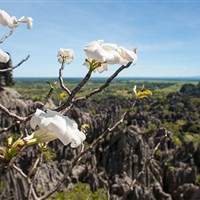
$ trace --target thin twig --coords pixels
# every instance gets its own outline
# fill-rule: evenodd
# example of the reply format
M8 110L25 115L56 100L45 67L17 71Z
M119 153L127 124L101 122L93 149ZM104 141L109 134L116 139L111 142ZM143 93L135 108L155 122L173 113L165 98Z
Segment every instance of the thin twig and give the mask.
M69 106L70 106L70 105L72 101L75 96L80 90L87 82L91 76L92 72L90 69L84 78L72 91L66 102L59 107L55 109L55 110L59 112L60 111L62 111Z
M160 146L163 140L165 140L168 136L168 134L166 130L165 129L165 134L164 136L158 143L154 148L152 153L151 154L148 158L149 159L146 159L143 165L141 170L139 172L134 180L133 179L130 185L129 184L129 189L125 192L122 198L122 200L125 200L128 194L133 190L136 183L139 179L141 176L142 175L145 173L145 168L147 168L149 163L153 160L156 152Z
M36 196L36 192L34 188L34 183L37 178L38 173L39 169L38 166L41 164L42 160L43 154L40 154L40 157L37 158L33 166L28 175L28 178L29 176L32 180L29 187L29 191L27 197L27 199L30 199L32 193L34 192Z
M29 196L29 193L32 194L33 199L35 200L39 199L38 198L35 191L34 186L33 188L32 183L29 177L20 169L14 164L12 166L22 177L27 183L29 185L29 189L30 189L28 194Z
M2 72L6 72L11 71L18 67L23 63L29 59L30 55L28 55L28 56L15 66L13 67L8 68L4 69L0 69L0 74Z
M17 121L15 122L11 125L7 127L1 128L0 130L0 134L8 131L12 129L12 127L13 127L21 122Z
M42 153L36 160L33 165L33 166L30 170L28 176L31 177L33 176L34 173L35 175L37 168L41 162L42 160Z
M71 165L67 170L61 179L59 180L54 188L39 198L40 200L44 200L46 199L56 192L64 181L71 173L74 167L75 166L80 162L83 157L87 153L92 150L99 144L121 124L123 123L126 116L132 111L134 106L135 106L136 100L135 100L132 107L125 112L122 116L120 120L114 124L111 128L107 128L102 134L89 145L89 147L88 147L79 153L79 154L73 161Z
M75 103L75 102L87 99L92 96L96 94L101 92L102 91L107 87L108 87L112 80L116 77L117 77L120 72L125 69L129 67L131 67L129 66L133 63L131 62L130 62L125 66L123 65L115 71L115 73L107 79L105 83L98 88L97 88L93 90L88 94L83 97L80 97L74 100L73 103Z
M59 77L60 85L63 90L67 92L68 96L69 94L70 96L71 92L64 84L63 78L62 77L62 73L64 69L64 60L63 58L63 62L60 69L59 70Z
M49 91L44 100L43 106L46 104L51 97L52 94L54 90L54 86L53 85L56 85L56 81L52 86L52 84L49 84L51 83L47 81L47 82L50 86L50 87Z
M16 156L12 158L10 162L9 161L9 166L7 167L12 167L12 166L21 155L28 147L29 146L25 146L23 147L22 147Z
M1 104L0 105L0 110L1 110L5 113L10 117L17 119L19 121L23 121L26 119L23 117L21 117L13 113L12 113L5 107Z
M11 36L14 31L16 28L17 27L13 27L9 32L0 39L0 44L4 42L6 38L7 39L10 35Z
M12 166L23 178L27 180L28 178L26 174L14 164Z

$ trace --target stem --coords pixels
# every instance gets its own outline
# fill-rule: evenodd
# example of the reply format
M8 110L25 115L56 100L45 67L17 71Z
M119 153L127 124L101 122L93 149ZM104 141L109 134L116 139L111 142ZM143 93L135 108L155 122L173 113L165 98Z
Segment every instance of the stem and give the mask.
M118 69L114 74L107 79L105 83L98 88L95 89L88 94L83 97L78 98L73 101L74 104L75 102L87 99L92 96L96 94L101 92L102 91L107 87L108 87L112 80L116 77L117 77L120 72L126 68L131 67L129 66L133 63L131 62L130 62L125 66L123 65L119 68Z
M95 147L103 141L108 134L110 134L121 124L122 124L126 116L132 111L134 106L135 106L136 100L135 100L131 108L126 111L122 116L120 120L114 124L111 128L107 128L97 139L93 141L93 143L88 146L90 147L88 147L80 153L79 154L73 161L71 165L67 170L63 176L58 182L54 188L39 198L40 200L44 200L51 196L53 194L58 190L61 185L66 179L70 174L75 166L80 162L83 157L87 153L91 150L94 150Z
M70 91L64 84L62 76L62 73L64 69L64 58L62 64L62 65L60 69L59 70L59 77L60 85L63 90L67 92L68 96L69 95L72 93Z
M11 36L14 31L16 28L15 26L14 28L13 28L4 36L0 39L0 44L4 42L6 38L7 39L10 35Z
M90 78L92 73L92 69L91 71L90 69L84 78L72 91L66 102L62 105L56 109L54 110L58 111L58 112L63 110L69 106L70 106L70 105L73 100L73 99L75 96L87 82Z

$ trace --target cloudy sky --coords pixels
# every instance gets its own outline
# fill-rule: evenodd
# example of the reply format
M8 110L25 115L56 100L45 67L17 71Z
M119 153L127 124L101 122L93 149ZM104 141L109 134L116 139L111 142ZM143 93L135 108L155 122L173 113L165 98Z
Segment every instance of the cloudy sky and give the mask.
M64 73L64 77L81 77L85 75L87 71L86 67L82 65L86 57L83 49L85 45L94 40L102 39L106 42L120 45L130 49L137 47L138 60L137 64L121 73L120 77L169 77L196 76L200 76L200 1L190 0L151 0L129 1L125 0L121 1L94 1L81 0L67 1L9 1L4 1L0 0L0 9L4 10L12 16L19 18L22 16L30 16L34 19L33 24L33 29L28 30L23 23L16 29L13 35L6 40L0 47L1 49L10 53L12 57L14 66L17 64L30 53L30 59L14 71L14 77L57 77L60 65L57 61L57 53L59 48L72 48L75 53L75 61L66 67ZM110 66L109 71L101 74L95 73L93 77L106 77L113 73L119 66ZM0 38L10 30L0 25Z

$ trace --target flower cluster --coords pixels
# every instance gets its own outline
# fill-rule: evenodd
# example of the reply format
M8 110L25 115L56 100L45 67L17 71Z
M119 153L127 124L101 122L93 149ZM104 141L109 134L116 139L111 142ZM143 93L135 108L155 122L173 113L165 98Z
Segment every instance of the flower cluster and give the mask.
M54 140L58 138L64 145L66 145L70 144L71 147L74 148L78 147L86 138L85 134L78 129L78 127L77 123L73 120L66 116L64 116L55 111L49 110L45 112L39 109L37 109L33 117L31 118L30 123L31 127L37 130L34 132L29 136L23 139L28 142L27 143L27 144L36 143L43 143L48 142Z
M58 56L58 62L62 64L62 63L66 64L70 64L74 59L74 53L72 49L66 49L60 48L58 52L57 58Z
M85 52L88 57L88 60L93 60L102 62L101 63L101 64L97 69L100 73L104 71L108 70L108 64L112 64L111 65L115 64L126 65L130 62L132 62L136 63L137 60L136 49L132 51L120 46L116 45L117 44L104 43L104 41L102 40L97 40L99 41L94 41L88 44L84 49ZM85 62L84 65L88 66L87 62Z
M17 148L22 147L25 145L29 145L45 143L58 139L65 145L71 144L69 145L73 148L75 148L82 144L86 137L84 133L78 129L78 126L76 122L68 117L62 115L56 111L48 110L45 112L39 109L37 109L35 113L32 117L30 121L30 125L34 132L30 135L22 139L21 138L13 143L9 138L8 147L4 152L5 156L8 160L12 158L17 152ZM100 73L104 71L108 70L108 65L115 65L117 64L126 66L129 62L135 64L137 60L136 49L130 50L118 45L114 44L106 43L102 40L99 40L91 42L85 46L84 50L86 54L87 58L84 64L86 66L89 68L89 75L91 75L91 72L96 70ZM18 19L14 16L10 16L6 11L0 9L0 24L7 27L11 29L9 35L11 35L14 29L18 27L19 23L26 23L28 29L32 29L33 23L32 25L33 19L30 17L22 17ZM69 64L75 59L74 53L72 49L68 49L60 48L57 55L58 59L58 62L62 64L62 68L65 64ZM10 58L9 54L5 52L0 49L0 62L7 63ZM134 90L138 97L141 97L149 94L149 91L146 90L141 93L137 92L135 87ZM64 98L66 94L62 92L61 98ZM7 36L0 40L1 44Z
M32 28L32 23L33 19L31 17L27 17L25 18L24 16L19 19L18 19L14 16L10 16L8 13L3 10L0 10L0 24L2 24L4 26L8 26L9 28L13 28L18 26L20 22L25 23L27 24L27 28L30 29Z
M27 28L30 29L31 29L33 25L32 21L34 20L30 17L22 17L19 19L18 19L14 16L10 16L8 13L3 10L0 9L0 24L4 26L6 26L10 28L16 28L19 24L20 23L25 23L27 24ZM7 63L9 61L10 57L9 55L0 49L0 62L5 63Z
M115 44L104 43L104 41L102 40L98 40L92 42L85 46L84 50L88 58L84 64L86 67L90 68L92 64L93 66L92 70L95 71L96 69L100 73L104 71L108 70L108 64L113 65L115 64L126 65L130 62L132 62L135 64L137 60L136 49L132 50L132 51L125 48L117 45ZM71 63L74 59L74 53L72 49L64 49L60 48L58 52L58 60L60 63L64 63L68 64Z
M45 112L39 109L37 109L30 121L30 125L32 129L36 130L30 135L22 139L21 138L16 141L13 144L13 138L11 137L8 138L8 147L5 149L0 149L2 152L6 160L10 160L17 154L19 149L26 145L31 145L38 144L39 146L46 145L46 142L47 143L56 139L59 139L64 145L68 145L69 143L72 148L76 148L81 145L86 138L85 134L81 131L78 128L78 127L77 123L73 120L66 116L64 116L55 111L49 110Z

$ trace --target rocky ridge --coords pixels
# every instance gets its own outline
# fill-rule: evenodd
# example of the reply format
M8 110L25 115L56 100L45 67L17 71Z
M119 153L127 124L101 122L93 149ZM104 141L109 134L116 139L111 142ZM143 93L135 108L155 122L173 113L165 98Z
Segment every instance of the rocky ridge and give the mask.
M108 193L108 199L141 200L172 200L187 200L200 199L199 185L195 183L196 178L199 173L200 161L199 163L200 147L195 149L193 144L182 141L182 145L178 146L173 139L173 132L163 127L163 122L167 120L173 122L177 120L184 119L189 123L199 122L193 115L188 115L195 107L189 102L190 98L182 93L169 94L165 102L157 100L148 100L149 107L145 109L145 103L138 102L134 111L126 119L125 123L121 126L110 136L106 138L104 142L99 145L94 149L82 160L81 164L75 167L72 173L62 186L61 190L72 188L77 182L84 182L89 183L93 191L99 188L105 189ZM90 125L87 137L87 143L91 143L96 138L108 127L109 127L119 120L123 110L132 104L132 99L121 99L112 97L99 100L86 101L80 102L68 113L80 126L85 123ZM54 150L56 156L47 162L43 162L39 168L39 172L37 178L34 183L41 194L53 187L70 165L72 159L77 155L77 151L64 146L58 141L53 141L48 145L50 150ZM35 109L39 104L38 102L25 101L17 92L12 89L4 89L0 91L0 102L4 105L11 111L16 113L21 116L25 116L29 113L33 113ZM0 199L26 199L27 191L27 183L23 181L15 171L11 170L1 177L1 181L5 180L9 183L0 195ZM17 164L26 174L33 161L37 158L38 149L34 147L28 150L19 160ZM0 110L0 127L6 127L12 124L12 120L7 118ZM168 105L170 112L163 113L165 104ZM160 141L160 146L150 160L156 146ZM5 139L6 135L1 133L1 142ZM13 127L12 132L18 130L18 127ZM152 124L154 124L155 128L151 128Z

